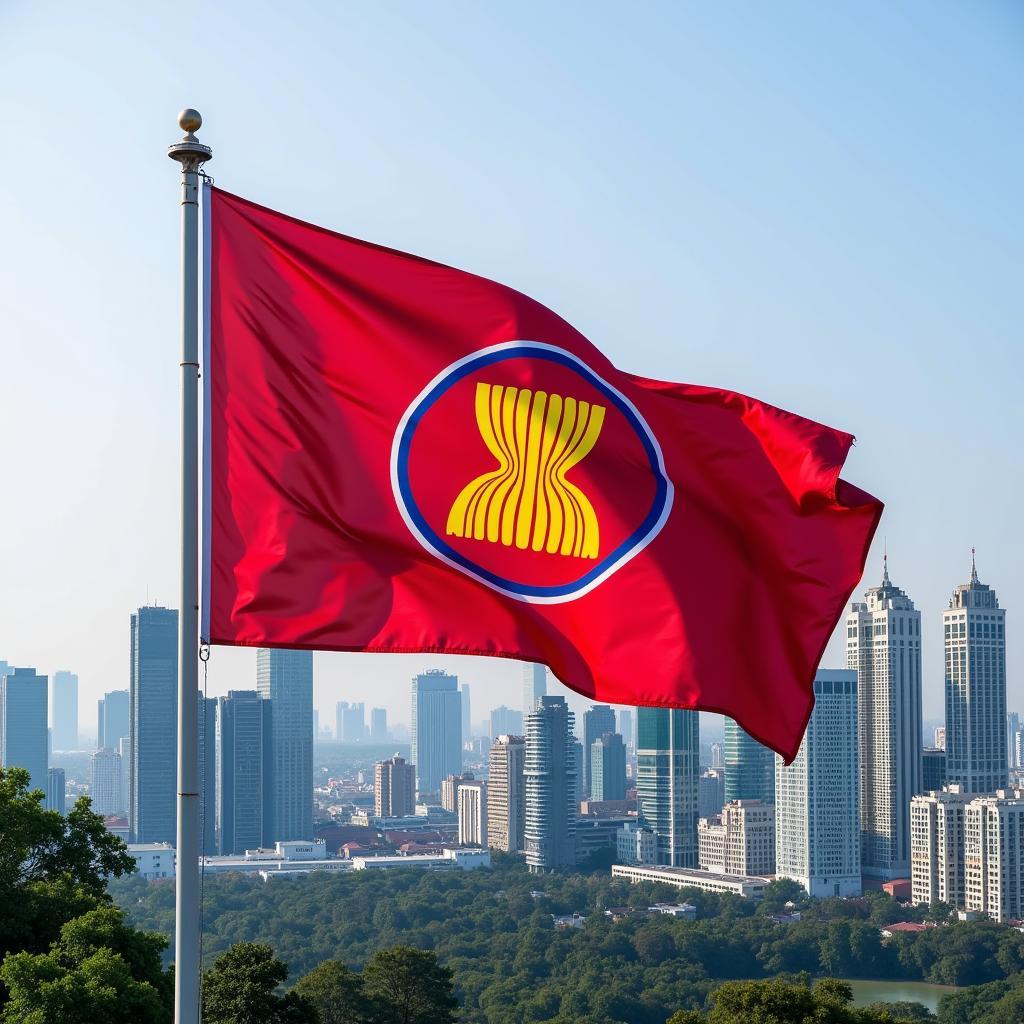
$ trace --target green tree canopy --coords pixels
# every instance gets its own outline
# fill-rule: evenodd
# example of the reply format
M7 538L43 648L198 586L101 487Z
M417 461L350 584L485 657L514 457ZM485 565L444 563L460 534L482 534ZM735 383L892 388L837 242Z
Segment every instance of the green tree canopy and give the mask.
M435 953L406 946L398 946L391 949L381 950L372 956L362 972L367 994L378 1001L382 1009L381 1024L448 1024L454 1020L454 1011L458 1005L452 990L452 972L439 964Z
M8 952L44 953L57 938L63 923L110 900L106 891L107 875L119 876L133 872L135 865L123 842L105 829L103 819L92 812L89 798L80 798L67 816L43 807L44 792L29 789L29 772L21 768L0 768L0 909L0 960Z
M163 937L139 932L124 923L122 911L112 906L103 906L65 924L58 939L46 954L23 952L8 955L0 968L0 978L9 991L9 999L0 1018L3 1024L164 1024L171 1021L173 1000L171 975L161 967L161 954L166 944Z
M202 988L202 1015L204 1024L317 1024L317 1014L312 1005L298 993L292 992L282 995L276 991L288 976L288 966L275 957L271 946L247 942L234 945L218 958L212 968L204 973Z
M379 1016L373 1003L366 994L362 977L339 960L329 960L320 964L298 981L294 990L315 1008L319 1017L319 1024L375 1024Z
M826 980L813 987L775 980L771 981L726 982L713 993L711 1009L707 1013L693 1010L678 1011L666 1024L819 1024L894 1024L894 1018L886 1012L852 1007L852 989L844 981Z

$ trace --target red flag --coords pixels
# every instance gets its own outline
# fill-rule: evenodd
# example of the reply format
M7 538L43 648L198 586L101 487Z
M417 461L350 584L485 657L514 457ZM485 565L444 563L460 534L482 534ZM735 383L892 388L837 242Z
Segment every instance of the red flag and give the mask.
M645 379L622 372L558 315L514 290L461 271L306 224L212 188L207 209L209 287L203 636L212 643L352 651L478 654L545 662L567 686L601 701L722 711L789 760L795 756L813 703L812 679L825 645L861 573L882 505L837 478L853 437L733 392Z

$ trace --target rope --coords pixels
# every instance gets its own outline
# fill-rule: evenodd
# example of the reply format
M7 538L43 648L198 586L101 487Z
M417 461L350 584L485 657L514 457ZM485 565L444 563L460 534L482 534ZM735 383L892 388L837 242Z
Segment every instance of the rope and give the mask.
M201 642L199 652L199 657L203 666L203 676L202 687L203 707L202 725L204 740L203 748L204 754L200 766L200 790L202 797L200 804L200 826L201 830L200 849L199 907L198 924L199 928L198 945L199 970L197 992L197 1020L202 1020L203 949L205 896L206 838L207 791L206 786L206 767L211 755L207 741L208 735L206 731L208 672L208 666L210 655L209 643Z

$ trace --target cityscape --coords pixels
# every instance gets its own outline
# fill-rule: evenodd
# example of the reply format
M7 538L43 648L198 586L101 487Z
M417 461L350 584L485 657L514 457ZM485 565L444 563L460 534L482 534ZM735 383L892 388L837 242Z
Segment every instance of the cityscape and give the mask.
M1022 4L836 3L409 3L37 4L0 3L0 69L18 184L0 194L3 396L0 405L0 1024L1024 1024L1024 633L1012 618L1024 606L1022 332Z
M321 723L313 707L313 657L311 651L259 650L253 687L215 698L199 695L203 870L293 874L406 867L473 869L490 864L491 850L516 856L536 875L605 861L613 877L757 899L776 878L796 881L810 897L855 897L875 888L912 905L946 904L963 916L1024 923L1024 730L1019 712L1007 711L1005 613L993 588L980 579L972 557L969 579L955 588L941 619L945 667L945 724L923 737L921 645L938 641L906 592L891 580L886 556L880 582L850 604L845 620L846 668L820 668L814 681L815 707L799 754L790 766L726 718L723 741L702 744L696 711L594 704L577 717L544 666L523 664L522 692L475 720L471 685L441 669L427 669L410 680L410 743L395 740L384 708L339 700L334 723ZM60 753L79 751L78 678L66 669L47 674L0 660L0 766L26 768L50 807L63 813L77 796L87 795L109 831L125 840L143 878L158 879L174 875L177 641L178 615L174 609L146 605L131 615L129 687L108 692L98 701L95 746L85 768L69 775Z

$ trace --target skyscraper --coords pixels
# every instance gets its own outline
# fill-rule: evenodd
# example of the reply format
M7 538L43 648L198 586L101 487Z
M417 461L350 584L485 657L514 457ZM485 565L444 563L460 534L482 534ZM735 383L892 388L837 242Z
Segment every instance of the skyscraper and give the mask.
M468 742L472 736L471 710L469 685L466 683L460 684L461 710L461 736L463 744Z
M1020 717L1019 713L1013 712L1008 712L1006 717L1007 719L1007 736L1008 768L1013 769L1020 767L1016 759L1017 738L1020 728Z
M535 663L523 663L523 716L530 714L535 709L538 699L547 694L547 666Z
M99 749L92 754L90 768L90 793L93 813L104 816L123 813L125 806L122 793L122 766L120 754L114 749L105 747Z
M396 755L392 758L376 763L375 768L375 816L380 817L404 817L412 814L415 806L415 765L407 763L403 758Z
M589 750L591 786L591 799L595 801L613 801L626 800L626 749L621 735L611 732L597 738Z
M503 706L491 710L490 718L490 734L492 738L504 735L522 735L524 720L522 712Z
M1008 778L1006 711L1005 611L999 608L995 592L988 585L980 584L973 558L970 582L956 587L944 616L947 777L950 783L960 783L964 793L990 793L1006 787Z
M940 791L946 784L946 752L942 749L925 747L922 751L922 774L921 793L928 793L934 791Z
M271 701L271 798L269 802L269 822L266 826L269 842L312 839L313 741L313 659L310 651L259 649L257 656L257 689L262 699Z
M524 841L525 797L525 737L514 735L498 735L492 745L489 760L488 801L488 846L506 852L516 852L523 849Z
M52 749L63 751L78 749L78 676L72 672L61 670L53 673L49 688L49 721L51 732Z
M98 702L97 731L97 748L109 747L116 748L122 736L130 736L130 694L128 690L117 690L106 693Z
M921 616L906 593L891 583L885 558L881 584L866 591L864 602L852 602L847 618L847 666L857 672L857 695L860 785L861 863L863 875L887 880L910 877L910 800L922 790L922 733Z
M531 872L542 872L575 865L575 838L578 807L576 803L577 772L573 736L574 717L563 697L539 696L536 710L526 716L525 783L525 814L524 841L527 864Z
M620 708L616 711L618 723L618 727L617 731L622 735L627 750L635 748L635 738L634 715L633 708Z
M178 615L178 610L146 605L131 615L130 712L129 730L132 762L130 771L129 820L130 833L134 843L176 842Z
M458 817L458 840L461 845L486 846L488 834L487 807L487 784L482 781L464 782L458 789L457 813Z
M214 855L217 851L216 832L216 789L217 775L216 755L217 747L216 734L217 698L203 696L202 691L197 691L198 706L197 710L200 808L200 856Z
M698 812L699 818L707 818L720 814L725 803L725 769L721 767L712 767L704 770L699 779L699 803Z
M7 667L4 675L0 676L0 767L19 767L27 769L30 775L30 789L46 790L48 782L47 677L36 673L34 668Z
M695 868L698 860L697 834L700 766L699 718L697 712L675 709L640 707L637 711L637 792L639 817L655 834L657 864Z
M857 896L861 894L860 835L858 788L857 675L853 670L819 670L814 681L815 705L802 743L793 764L787 767L779 757L776 762L776 876L799 881L812 897Z
M387 712L385 708L376 707L371 709L370 716L370 738L371 742L386 742L388 735Z
M55 810L61 814L66 814L66 774L64 768L51 767L48 769L46 799L46 807L51 810Z
M591 706L583 713L583 732L582 739L584 754L584 768L582 788L584 798L590 797L592 793L591 768L591 753L594 742L600 737L608 733L614 733L616 725L614 711L608 704L596 704Z
M412 736L411 755L417 771L417 792L423 794L439 794L442 780L447 776L461 774L462 764L461 697L458 687L458 679L440 670L432 670L414 677L412 681Z
M766 804L774 803L775 753L752 738L734 721L727 717L724 721L723 757L725 772L725 802L729 803L739 800L758 800Z
M355 702L339 701L336 706L336 740L346 742L362 742L365 737L365 704L361 702Z
M272 702L263 700L257 691L232 691L216 701L217 762L216 767L216 819L219 826L219 853L224 854L240 854L269 842L266 819L273 787L271 756Z

